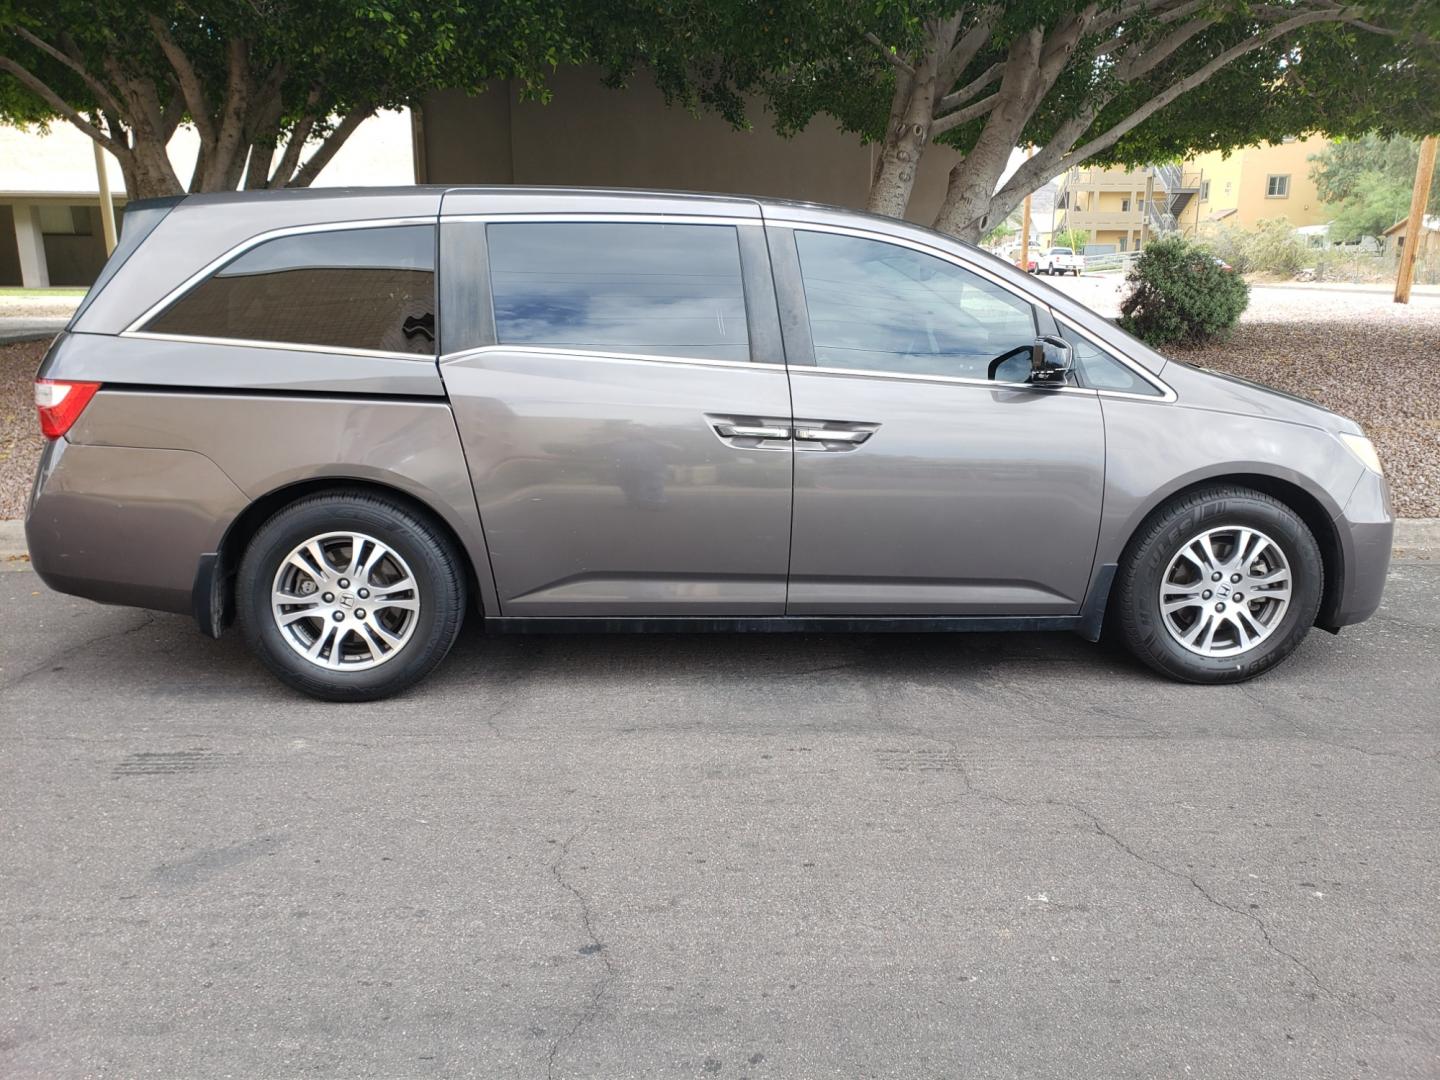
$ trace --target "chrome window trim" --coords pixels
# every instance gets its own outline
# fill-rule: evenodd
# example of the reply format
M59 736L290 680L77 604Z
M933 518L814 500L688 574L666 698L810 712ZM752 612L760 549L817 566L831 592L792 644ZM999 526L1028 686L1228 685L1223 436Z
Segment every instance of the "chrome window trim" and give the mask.
M441 223L464 222L485 224L541 223L658 224L681 224L719 226L737 229L744 225L762 228L764 223L757 206L755 214L716 216L623 212L618 213L563 211L441 215ZM567 346L548 347L544 346L506 345L497 341L496 345L482 346L438 357L442 364L456 357L501 348L534 354L557 354L591 359L625 361L656 361L669 363L723 367L753 367L785 370L785 365L774 365L753 360L741 361L708 360L675 354L650 355L605 349L584 349ZM737 257L740 261L742 302L745 298L744 256L740 248L740 236L736 232ZM753 351L747 310L747 351ZM492 280L491 293L493 315L493 263L490 268Z
M571 347L555 347L527 345L488 344L443 355L438 358L439 364L445 365L479 355L498 352L556 356L624 363L653 362L676 365L748 370L752 369L784 372L788 369L783 364L698 358L674 354L643 354L604 349L579 349Z
M333 355L353 356L414 361L435 362L435 353L404 352L286 342L280 341L214 337L128 330L121 333L120 337L140 340L269 349L283 351L295 351Z
M790 229L816 231L853 236L901 246L936 257L975 274L1015 295L1034 308L1044 308L1059 322L1087 336L1094 336L1045 301L995 274L986 268L944 249L912 239L866 228L788 219L767 219L766 224ZM1179 398L1171 388L1142 365L1108 343L1104 343L1103 347L1144 380L1161 391L1162 397L1085 387L1043 388L1050 390L1082 390L1104 396L1155 402L1172 403ZM1007 383L942 376L923 376L873 371L866 369L863 373L868 375L967 383L991 386L1023 386L1025 383ZM807 369L849 372L861 369L832 369L811 367ZM796 370L807 370L797 365Z
M763 221L757 208L754 213L720 215L686 214L671 214L663 212L605 211L541 211L441 214L440 223L460 222L481 223L541 223L545 222L568 223L627 224L685 224L735 226L742 224L762 225Z
M1099 346L1112 355L1141 378L1162 393L1158 396L1098 388L1094 388L1096 393L1104 396L1161 403L1173 403L1178 400L1178 395L1170 386L1142 365L1108 342L1098 342ZM1095 334L1062 313L1050 310L1058 323L1088 338L1096 338Z
M1049 307L1036 297L985 268L947 250L906 237L859 227L783 219L767 219L767 225L799 231L824 232L872 240L906 248L935 257L976 275L1016 296L1032 308Z
M1092 396L1098 393L1095 389L1071 385L1057 386L1041 385L1024 381L1014 382L963 377L892 372L883 370L816 366L797 366L789 369L794 374L807 374L812 373L911 382L920 382L979 387L994 390L1022 390L1040 393L1078 394Z
M229 262L262 243L291 236L335 231L410 226L438 226L438 216L403 217L330 222L282 227L258 234L236 244L186 279L126 326L119 337L142 337L154 340L178 340L196 343L234 344L360 355L396 356L413 359L434 359L436 353L398 353L342 347L316 346L305 344L232 338L213 338L171 334L142 330L145 324ZM438 265L434 271L438 280Z

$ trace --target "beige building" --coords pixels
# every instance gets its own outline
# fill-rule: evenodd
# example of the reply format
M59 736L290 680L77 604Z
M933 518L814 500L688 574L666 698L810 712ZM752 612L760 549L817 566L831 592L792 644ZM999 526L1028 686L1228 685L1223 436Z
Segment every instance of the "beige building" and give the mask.
M1312 137L1237 149L1228 156L1216 151L1198 156L1185 165L1200 176L1200 188L1193 215L1182 220L1182 227L1191 232L1222 224L1250 230L1264 220L1283 218L1295 227L1325 224L1331 216L1320 200L1310 173L1312 164L1308 159L1324 150L1330 140L1318 135Z
M1181 164L1134 170L1119 168L1076 168L1065 174L1057 200L1056 230L1078 228L1089 232L1092 251L1135 251L1145 234L1175 229L1192 236L1223 225L1251 230L1263 220L1283 218L1296 227L1319 225L1330 219L1310 176L1310 157L1322 151L1329 141L1321 135L1305 139L1241 148L1227 156L1217 151L1200 155Z
M1143 169L1079 167L1070 170L1061 180L1056 200L1054 232L1079 229L1089 234L1085 250L1092 254L1138 250L1148 235L1174 230L1186 215L1201 187L1197 172L1182 166L1162 166Z
M667 106L661 93L641 75L625 90L608 90L592 70L572 68L558 70L549 81L554 96L547 104L520 100L515 88L500 82L476 97L453 91L428 95L422 104L416 173L421 182L451 184L479 183L634 187L742 194L808 200L864 208L876 151L822 116L790 140L777 135L761 104L751 103L752 130L738 132L717 116ZM924 154L910 208L910 219L930 225L943 199L949 170L959 156L937 144Z

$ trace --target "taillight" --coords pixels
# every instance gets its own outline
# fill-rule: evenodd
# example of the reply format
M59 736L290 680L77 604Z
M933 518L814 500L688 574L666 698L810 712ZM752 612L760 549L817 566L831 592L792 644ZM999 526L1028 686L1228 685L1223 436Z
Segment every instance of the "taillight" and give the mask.
M63 380L36 379L34 390L40 425L43 435L49 438L60 438L68 432L102 384L95 382L82 382Z

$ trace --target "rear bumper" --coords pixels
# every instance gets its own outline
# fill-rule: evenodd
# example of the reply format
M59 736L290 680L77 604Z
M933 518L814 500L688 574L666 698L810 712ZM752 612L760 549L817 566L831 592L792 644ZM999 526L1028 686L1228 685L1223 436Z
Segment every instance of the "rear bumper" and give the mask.
M49 442L43 453L26 519L26 536L33 568L51 589L101 602L189 614L193 612L192 598L200 556L217 550L225 527L246 505L245 495L205 456L189 451L74 444L62 439Z
M1322 613L1318 623L1322 628L1333 631L1363 621L1373 615L1381 603L1392 550L1394 522L1387 486L1383 478L1367 470L1361 477L1344 510L1335 520L1343 561L1339 584L1329 610Z

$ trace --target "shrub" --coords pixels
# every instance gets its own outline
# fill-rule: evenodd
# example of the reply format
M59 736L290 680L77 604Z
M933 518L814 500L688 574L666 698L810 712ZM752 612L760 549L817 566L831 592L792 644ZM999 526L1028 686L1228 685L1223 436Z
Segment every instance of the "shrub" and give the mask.
M1248 304L1249 287L1237 272L1223 268L1205 249L1177 235L1149 242L1129 273L1130 291L1122 303L1120 325L1154 347L1175 343L1203 343L1228 334Z
M1293 228L1284 218L1260 221L1256 229L1245 238L1245 251L1248 269L1292 278L1298 270L1307 265L1309 254Z
M1215 255L1231 266L1237 272L1243 274L1252 270L1248 248L1249 234L1233 226L1221 224L1205 235L1203 243Z

